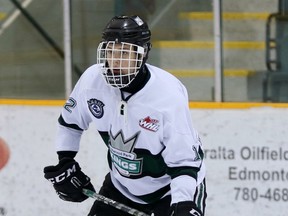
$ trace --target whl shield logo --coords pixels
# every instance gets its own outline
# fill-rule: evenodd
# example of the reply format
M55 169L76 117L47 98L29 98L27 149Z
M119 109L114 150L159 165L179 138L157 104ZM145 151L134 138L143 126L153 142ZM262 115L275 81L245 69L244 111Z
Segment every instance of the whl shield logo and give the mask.
M139 120L139 126L141 126L141 127L150 131L156 132L157 130L158 132L159 126L160 128L159 121L157 119L153 119L148 116L146 118Z

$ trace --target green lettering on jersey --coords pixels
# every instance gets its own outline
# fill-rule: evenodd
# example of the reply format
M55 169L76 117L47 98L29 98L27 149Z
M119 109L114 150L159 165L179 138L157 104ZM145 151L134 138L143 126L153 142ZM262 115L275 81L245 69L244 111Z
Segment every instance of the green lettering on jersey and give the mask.
M138 160L130 160L123 158L122 157L115 154L111 151L110 150L110 155L113 163L120 173L124 175L137 175L141 174L141 169L142 159Z

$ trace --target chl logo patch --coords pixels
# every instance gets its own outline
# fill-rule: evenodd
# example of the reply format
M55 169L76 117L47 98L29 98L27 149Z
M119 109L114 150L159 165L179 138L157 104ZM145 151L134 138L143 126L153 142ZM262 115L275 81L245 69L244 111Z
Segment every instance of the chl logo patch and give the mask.
M141 127L150 131L156 132L157 130L158 132L159 126L160 128L159 121L156 119L149 118L151 117L149 116L145 117L144 119L140 119L139 122L139 126L141 126Z
M99 119L103 117L104 113L104 109L102 108L106 105L103 102L94 98L91 99L87 101L89 110L90 110L93 115L94 116Z

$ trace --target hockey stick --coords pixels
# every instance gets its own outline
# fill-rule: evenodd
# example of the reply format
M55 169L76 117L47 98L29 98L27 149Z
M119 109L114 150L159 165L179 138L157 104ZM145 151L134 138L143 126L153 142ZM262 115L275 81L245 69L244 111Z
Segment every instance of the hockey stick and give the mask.
M91 198L95 199L113 207L127 213L131 215L138 216L151 216L145 213L132 208L127 206L123 204L106 197L97 193L87 189L83 189L83 194ZM150 215L152 216L155 214Z

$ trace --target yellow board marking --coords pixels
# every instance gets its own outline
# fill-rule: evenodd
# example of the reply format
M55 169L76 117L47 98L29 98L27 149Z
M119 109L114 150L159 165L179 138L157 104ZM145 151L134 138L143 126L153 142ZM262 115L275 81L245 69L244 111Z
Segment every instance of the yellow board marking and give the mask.
M0 99L0 105L20 105L37 106L63 106L65 102L65 100L38 100L14 99Z
M196 102L190 101L189 104L189 108L192 109L245 109L261 107L265 107L282 108L288 108L288 103L264 103L258 102L260 103L246 102Z
M269 13L265 12L225 12L223 13L222 14L222 19L227 20L267 20ZM215 17L212 16L214 16L212 12L182 12L184 13L179 13L179 18L182 19L201 20L211 20Z
M210 41L154 41L153 43L153 47L156 48L181 48L208 49L212 49L215 47L214 42ZM222 46L226 49L258 49L263 50L265 47L265 42L259 41L224 41Z
M238 102L206 102L190 101L189 104L189 108L192 109L245 109L259 107L264 107L283 108L288 108L288 103L260 103ZM65 102L65 100L33 100L27 99L29 100L21 99L0 99L0 105L9 105L30 106L63 106Z
M214 70L179 70L167 69L167 71L174 75L178 77L214 77L215 73ZM255 71L242 69L227 69L225 70L224 71L224 76L235 77L245 77L253 75L256 73Z

